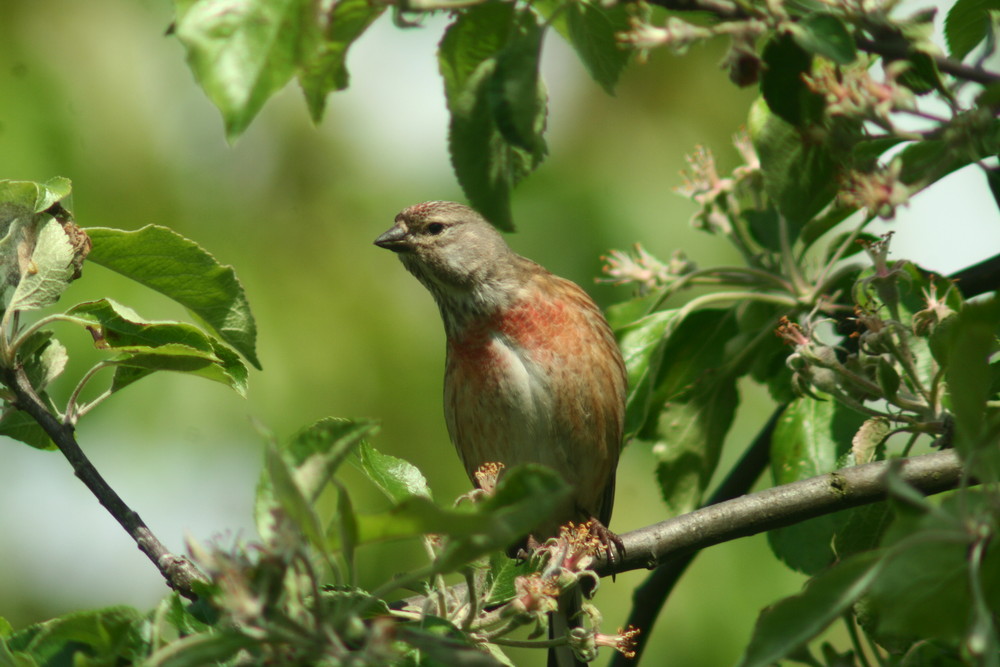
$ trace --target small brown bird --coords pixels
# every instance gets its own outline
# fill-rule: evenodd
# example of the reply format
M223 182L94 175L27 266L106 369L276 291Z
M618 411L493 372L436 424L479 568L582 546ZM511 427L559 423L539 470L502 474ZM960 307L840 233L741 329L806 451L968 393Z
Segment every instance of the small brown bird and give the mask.
M626 395L626 371L615 338L601 311L581 288L512 251L499 233L484 218L467 206L451 202L431 201L411 206L395 217L395 225L376 239L375 245L397 252L404 266L431 292L440 310L447 337L447 357L444 388L444 409L449 434L474 485L474 472L486 462L500 462L508 468L523 463L540 463L556 471L574 489L570 500L550 524L539 528L537 538L555 536L563 523L597 521L592 529L609 550L621 541L606 529L613 509L616 467L621 449Z

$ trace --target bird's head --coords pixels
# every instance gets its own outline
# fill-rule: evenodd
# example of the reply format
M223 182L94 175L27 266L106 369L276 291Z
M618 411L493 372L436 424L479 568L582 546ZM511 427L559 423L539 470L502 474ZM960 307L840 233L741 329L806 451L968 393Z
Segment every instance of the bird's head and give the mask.
M513 253L497 230L478 213L469 207L453 202L429 201L406 208L396 216L394 226L379 236L374 242L378 246L397 253L405 267L438 297L454 291L469 291L502 278L503 273L510 263L508 259Z

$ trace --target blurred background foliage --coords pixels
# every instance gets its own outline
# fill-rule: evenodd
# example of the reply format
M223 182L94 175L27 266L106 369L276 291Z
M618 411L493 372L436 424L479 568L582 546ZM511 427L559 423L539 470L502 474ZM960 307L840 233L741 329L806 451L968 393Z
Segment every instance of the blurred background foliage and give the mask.
M276 96L235 146L225 144L221 119L194 82L178 42L165 34L173 16L166 0L91 0L86 3L13 0L0 8L0 177L41 181L60 174L74 181L72 208L80 225L134 229L147 224L166 225L201 244L240 275L258 320L261 372L252 371L247 401L218 385L163 374L144 381L82 421L78 439L110 482L170 547L182 552L184 535L225 542L253 536L251 509L266 429L280 439L323 416L377 417L384 426L374 445L421 467L440 501L467 491L469 485L446 436L441 407L444 340L435 306L394 257L370 244L402 207L427 199L462 199L446 156L446 111L434 52L448 17L431 17L419 28L399 29L385 16L356 44L349 57L351 88L331 98L324 124L314 128L295 86ZM732 86L719 66L724 47L696 50L681 60L660 52L626 72L615 97L608 97L554 34L546 41L543 73L551 95L548 160L514 193L515 249L585 286L604 307L629 296L623 289L595 284L602 253L639 242L660 258L681 247L700 265L731 263L726 245L688 227L691 204L673 192L686 155L699 143L712 147L724 172L737 162L729 137L744 121L753 96ZM147 609L167 592L160 577L56 455L0 438L0 611L16 628L69 611L120 602ZM649 650L682 665L733 663L748 639L758 608L795 591L803 580L775 561L762 535L711 549L700 556L670 601ZM948 180L939 187L954 219L974 217L974 236L947 258L907 215L918 217L921 199L896 224L895 253L949 272L980 259L1000 245L994 208L981 184ZM620 464L614 528L622 532L667 518L651 474L654 464L649 451L628 448ZM184 317L164 299L90 264L63 302L110 296L131 305L147 318ZM728 457L734 458L771 411L767 399L746 386ZM630 572L604 584L597 600L610 627L625 622L630 592L646 573ZM368 573L398 571L421 559L417 543L368 548L361 565ZM92 357L90 338L69 330L61 337L78 359ZM384 501L355 479L355 506L374 509Z

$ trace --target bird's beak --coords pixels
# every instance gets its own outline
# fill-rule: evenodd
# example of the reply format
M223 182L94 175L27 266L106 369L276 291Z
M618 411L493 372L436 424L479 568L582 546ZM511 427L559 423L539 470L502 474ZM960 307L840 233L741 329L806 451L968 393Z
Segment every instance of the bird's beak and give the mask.
M374 244L382 248L390 250L397 253L406 251L410 249L410 245L406 238L407 232L401 225L397 224L385 232L375 239Z

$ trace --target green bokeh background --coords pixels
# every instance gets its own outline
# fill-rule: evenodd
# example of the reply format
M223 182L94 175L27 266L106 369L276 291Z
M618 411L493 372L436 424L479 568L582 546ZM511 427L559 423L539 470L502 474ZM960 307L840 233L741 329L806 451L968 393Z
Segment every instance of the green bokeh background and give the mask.
M74 181L72 208L80 225L133 229L149 223L170 226L235 267L249 295L259 326L259 355L265 371L252 373L246 401L218 385L165 373L142 381L83 420L78 438L110 482L172 549L183 551L185 536L225 543L253 537L251 509L266 430L281 438L323 416L378 417L384 426L374 445L420 466L439 499L454 498L469 485L448 440L440 409L444 335L431 299L393 257L370 243L404 206L427 199L462 199L446 157L444 100L433 54L447 19L433 16L422 28L398 29L386 15L359 41L348 62L353 74L351 90L331 97L325 122L314 128L294 85L277 95L233 147L224 142L221 119L195 84L177 40L165 35L172 14L165 0L34 1L5 3L0 11L0 178L43 180L60 174ZM721 241L689 229L690 204L674 193L684 156L700 143L713 148L725 170L736 164L730 137L744 121L753 94L731 87L719 66L723 47L697 49L682 60L661 52L625 73L616 97L606 96L553 34L546 44L544 72L551 94L550 157L514 194L514 213L520 229L510 240L515 249L585 286L605 306L628 296L626 289L596 284L601 254L639 242L661 258L680 247L701 265L735 261ZM0 614L18 627L77 609L124 603L147 609L167 592L157 573L77 481L61 457L0 438ZM678 665L731 665L747 641L759 608L795 591L803 580L771 559L762 536L717 547L701 554L667 606L647 651ZM651 452L631 447L621 461L614 527L623 532L666 518L652 474ZM185 317L177 306L89 264L60 305L107 295L135 308L146 318ZM422 558L418 545L393 544L362 552L365 584L370 585ZM632 590L646 575L637 571L603 583L597 600L610 630L625 622ZM726 454L731 461L771 411L760 393L748 390ZM96 357L86 332L65 328L58 332L72 353L71 378ZM384 501L363 480L348 476L357 508L376 508ZM541 655L518 655L519 664L541 663Z

